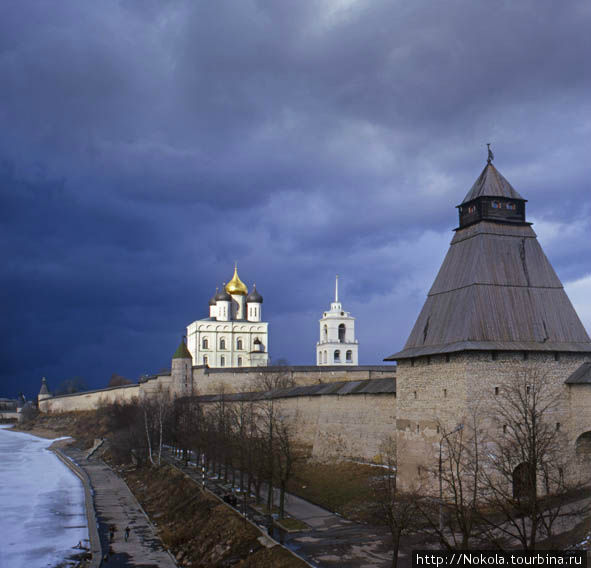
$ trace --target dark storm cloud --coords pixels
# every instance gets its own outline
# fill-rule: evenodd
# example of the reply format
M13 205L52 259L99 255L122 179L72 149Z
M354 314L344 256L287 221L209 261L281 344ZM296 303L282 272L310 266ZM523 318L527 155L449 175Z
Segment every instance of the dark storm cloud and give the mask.
M225 1L209 2L9 2L0 6L0 171L3 268L2 390L35 392L42 374L54 384L66 376L84 376L92 387L104 385L112 372L136 376L166 366L186 323L206 314L207 300L239 261L241 278L263 292L265 316L271 319L271 355L302 364L312 362L319 316L330 300L335 272L342 275L344 304L358 319L361 362L374 363L402 346L450 241L458 204L484 166L486 142L492 141L499 169L526 198L543 245L563 280L579 280L590 273L588 161L591 107L590 39L591 9L587 2L485 2Z

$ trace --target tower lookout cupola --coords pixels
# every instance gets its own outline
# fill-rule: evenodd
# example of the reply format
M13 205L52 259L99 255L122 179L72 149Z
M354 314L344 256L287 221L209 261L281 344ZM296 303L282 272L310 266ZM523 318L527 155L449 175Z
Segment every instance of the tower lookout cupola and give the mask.
M525 219L525 200L495 168L490 155L487 164L459 207L461 224L456 230L447 254L403 350L389 356L386 360L400 360L469 351L507 352L511 351L564 353L568 352L591 353L591 341L567 296L559 279L544 253L531 226Z
M516 225L526 225L525 206L526 201L498 171L492 163L493 159L489 158L488 162L460 205L457 206L459 211L459 230L480 221L488 221Z

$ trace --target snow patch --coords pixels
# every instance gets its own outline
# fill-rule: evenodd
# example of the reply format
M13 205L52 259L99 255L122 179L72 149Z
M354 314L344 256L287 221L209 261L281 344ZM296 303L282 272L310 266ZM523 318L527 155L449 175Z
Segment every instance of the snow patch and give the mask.
M0 519L0 533L2 540L0 548L0 565L15 568L38 568L55 566L77 551L71 549L79 542L88 539L84 490L81 482L48 448L54 441L18 432L7 432L1 427L0 432L0 501L2 508Z

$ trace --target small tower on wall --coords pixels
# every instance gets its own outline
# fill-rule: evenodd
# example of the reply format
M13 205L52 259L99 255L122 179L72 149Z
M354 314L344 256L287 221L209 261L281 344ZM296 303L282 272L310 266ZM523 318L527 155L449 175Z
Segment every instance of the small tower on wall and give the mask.
M331 305L330 310L323 313L323 317L319 320L320 328L320 337L316 349L317 365L349 365L353 366L358 365L358 342L355 338L355 318L351 316L349 312L344 311L339 300L339 278L337 274L335 282L335 297Z
M38 396L38 402L42 402L41 401L52 397L52 396L48 389L47 382L45 377L42 378L42 383Z
M171 372L172 382L172 387L175 393L181 395L186 395L191 394L192 388L192 357L183 338L180 343L172 358Z

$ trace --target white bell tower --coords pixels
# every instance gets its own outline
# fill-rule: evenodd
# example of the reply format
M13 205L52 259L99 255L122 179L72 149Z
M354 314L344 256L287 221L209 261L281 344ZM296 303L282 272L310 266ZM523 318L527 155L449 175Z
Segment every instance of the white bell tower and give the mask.
M354 366L358 365L358 343L355 337L355 318L350 316L349 312L343 311L342 305L339 301L339 294L338 290L339 278L337 274L335 282L335 297L331 305L330 310L323 313L323 317L319 320L320 326L320 338L316 347L317 365L350 365Z

